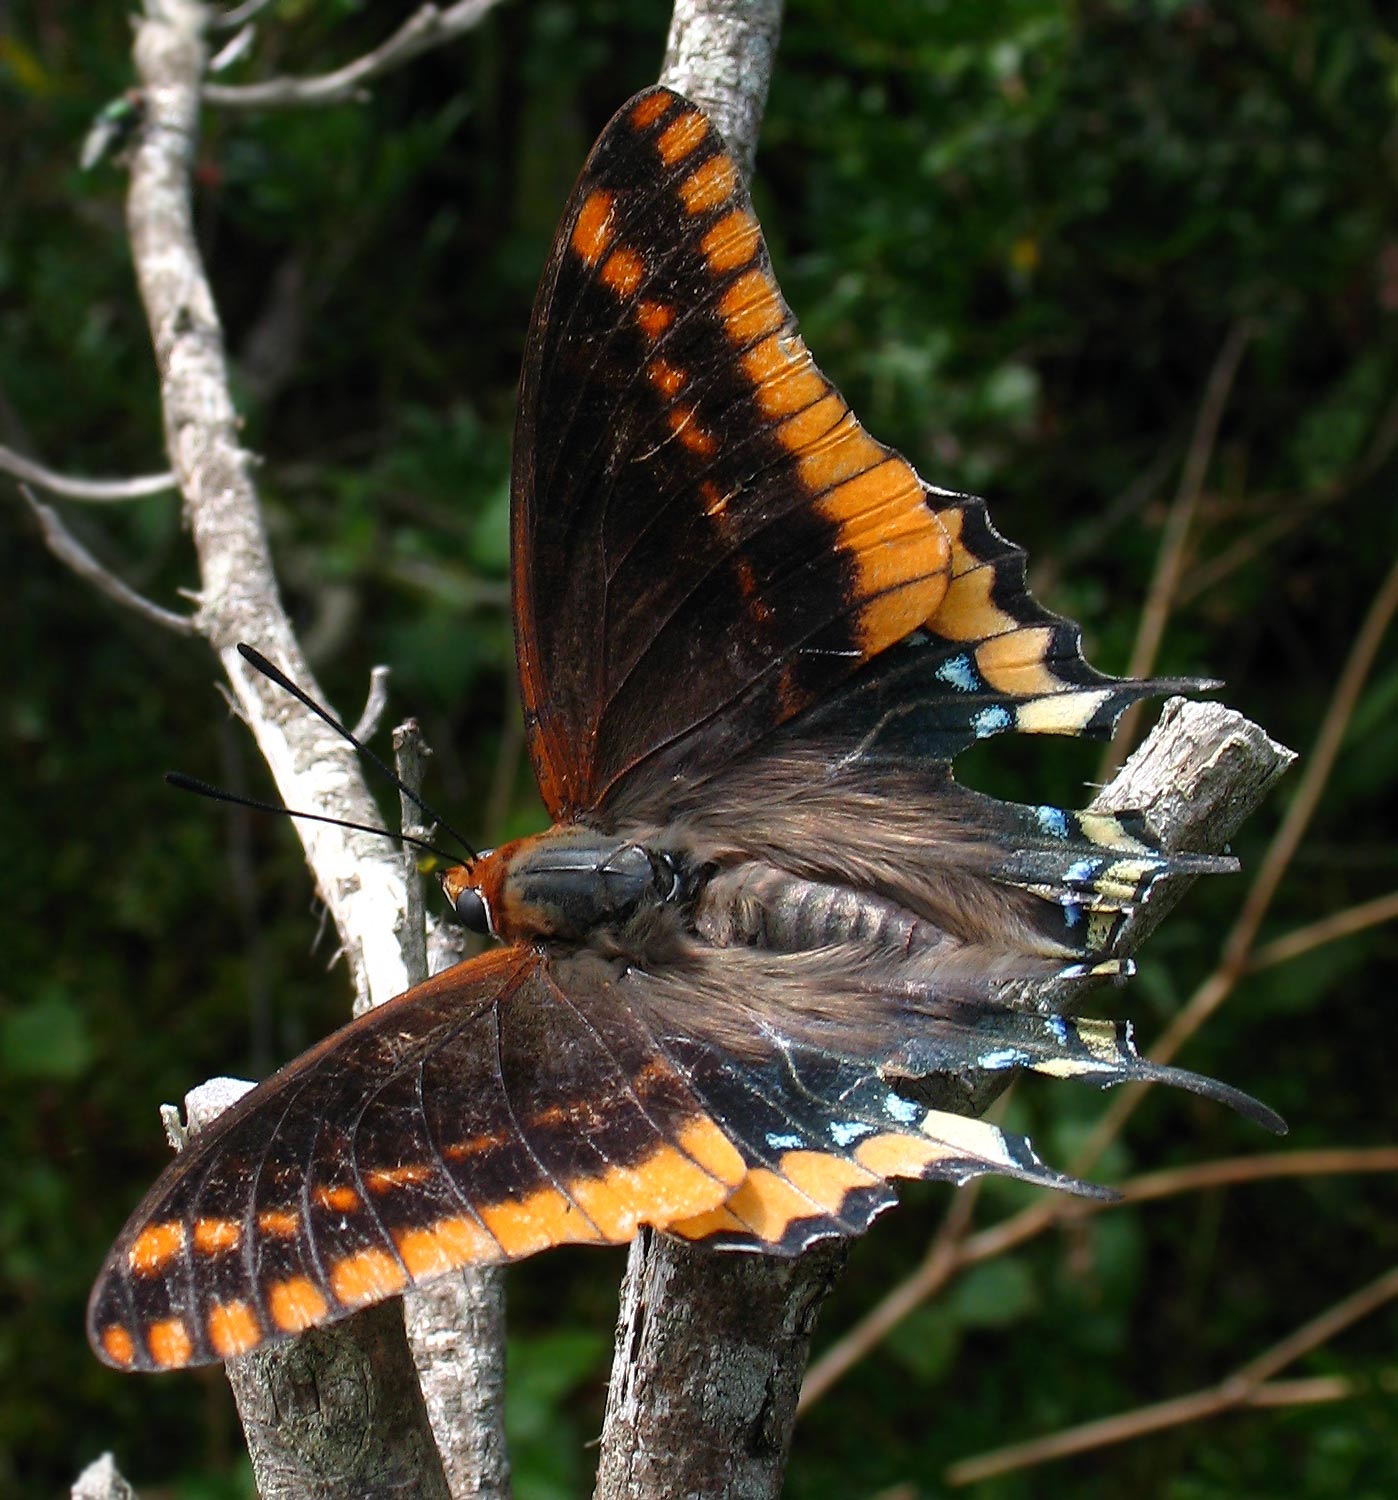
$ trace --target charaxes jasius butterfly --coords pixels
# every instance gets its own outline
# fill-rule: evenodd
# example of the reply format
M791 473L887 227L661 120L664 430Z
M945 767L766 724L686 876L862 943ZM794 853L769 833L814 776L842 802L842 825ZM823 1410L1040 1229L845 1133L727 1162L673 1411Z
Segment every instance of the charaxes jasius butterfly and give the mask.
M1112 680L1086 665L1077 628L1027 595L1022 554L993 531L981 501L928 486L902 457L869 437L808 354L778 288L737 167L705 114L672 91L653 87L627 103L602 133L571 196L537 297L524 363L513 466L513 585L519 667L532 764L554 827L453 868L443 882L460 915L503 942L360 1018L254 1089L170 1164L115 1243L89 1303L91 1343L115 1367L164 1370L239 1355L467 1264L509 1261L564 1242L623 1243L643 1224L714 1246L793 1254L823 1236L857 1234L895 1200L889 1180L1001 1173L1061 1189L1094 1191L1045 1167L1021 1138L926 1104L926 1084L1018 1068L1105 1084L1155 1078L1223 1101L1275 1129L1272 1112L1227 1086L1139 1059L1123 1027L1015 1006L1016 989L1054 975L1089 980L1124 968L1113 947L1124 919L1163 874L1224 863L1166 856L1140 819L1006 804L955 785L949 762L971 742L1002 732L1107 735L1128 702L1198 683Z

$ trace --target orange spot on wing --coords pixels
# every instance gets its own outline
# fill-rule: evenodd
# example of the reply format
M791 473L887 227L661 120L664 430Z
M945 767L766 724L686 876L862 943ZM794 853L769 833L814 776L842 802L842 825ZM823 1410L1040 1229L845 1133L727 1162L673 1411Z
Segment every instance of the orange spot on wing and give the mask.
M364 1172L363 1176L366 1185L371 1192L378 1194L386 1193L397 1187L426 1180L432 1176L432 1169L428 1164L417 1163L390 1168L372 1169Z
M679 193L687 213L697 215L716 208L730 197L737 184L737 171L732 159L721 153L710 158L680 184Z
M691 153L708 135L708 123L703 114L695 110L682 114L662 131L655 143L661 157L668 167Z
M133 1362L135 1355L134 1343L128 1330L120 1325L114 1324L107 1327L101 1335L102 1346L109 1359L117 1365L128 1366Z
M743 1180L747 1170L746 1163L741 1155L714 1121L704 1115L687 1123L678 1134L677 1143L682 1151L711 1175L730 1186L735 1186Z
M246 1302L236 1300L225 1303L216 1304L209 1310L207 1322L210 1345L220 1357L229 1358L246 1352L262 1341L262 1331L258 1321Z
M242 1240L242 1225L240 1221L230 1219L200 1218L193 1224L192 1239L194 1249L201 1254L218 1254L236 1249Z
M703 480L700 486L701 497L704 502L704 515L716 520L722 517L729 503L729 496L722 493L711 480Z
M329 1271L330 1286L338 1300L347 1306L357 1306L389 1296L401 1290L407 1283L406 1274L396 1259L384 1249L367 1249L330 1264Z
M641 1222L661 1228L718 1206L733 1189L728 1177L720 1177L675 1146L664 1142L635 1166L614 1166L598 1176L587 1177L568 1183L571 1195L608 1241L620 1243L630 1239ZM699 1137L702 1150L712 1149L712 1140L702 1132ZM721 1164L726 1171L734 1165L724 1160Z
M570 239L571 246L587 266L595 265L612 240L612 225L613 195L599 188L588 195L581 206Z
M644 98L633 107L630 113L630 119L634 128L643 130L651 126L668 111L673 97L666 92L661 91Z
M183 1320L177 1317L152 1322L146 1332L146 1340L151 1357L155 1363L163 1368L174 1368L186 1365L192 1353L192 1342Z
M838 546L855 566L854 596L866 600L856 616L862 648L871 655L905 636L928 618L948 588L951 546L937 517L926 507L916 475L904 461L892 455L882 463L826 492L816 504L817 512L838 526Z
M953 576L945 596L927 624L940 635L952 640L972 640L1002 634L1015 629L1018 621L996 604L991 597L996 574L992 567L983 565Z
M756 219L746 209L736 208L716 223L702 238L701 247L711 271L720 273L735 270L749 262L756 253L760 238L760 231Z
M894 1133L875 1135L862 1142L856 1150L855 1155L860 1164L882 1177L919 1177L929 1165L952 1154L946 1147L922 1138Z
M620 296L629 296L636 290L644 276L645 266L640 254L624 246L619 246L605 261L599 274L603 283Z
M881 462L888 453L864 432L847 408L842 419L802 451L799 461L800 475L807 488L814 493L821 493Z
M744 347L775 331L785 322L786 313L775 283L767 273L758 268L742 273L720 298L719 307L729 339L735 344Z
M395 1242L400 1255L410 1274L419 1279L465 1265L491 1262L500 1258L500 1247L488 1232L471 1218L463 1216L442 1219L428 1228L399 1231L395 1235Z
M781 423L777 430L778 440L790 451L799 454L809 449L820 439L831 433L850 410L838 393L832 392L822 399Z
M268 1210L258 1214L257 1227L263 1233L278 1238L293 1238L299 1229L299 1215L293 1211L283 1210Z
M840 1156L807 1150L791 1150L783 1153L779 1163L780 1170L799 1191L829 1213L838 1215L845 1200L851 1190L876 1184L880 1180L877 1175Z
M637 322L646 336L651 339L658 338L672 323L674 316L673 308L665 304L643 299L638 305L636 311Z
M772 418L780 418L805 409L820 401L830 390L798 336L774 334L758 343L742 357L743 369L754 386L754 398L763 414Z
M717 450L716 439L695 421L694 408L678 404L668 412L667 419L673 435L688 449L702 456L708 456Z
M168 1221L163 1223L149 1225L139 1233L128 1251L128 1265L136 1275L155 1275L183 1248L185 1241L185 1227L180 1221Z
M563 1243L597 1243L598 1232L571 1200L555 1189L546 1186L520 1199L482 1207L479 1211L482 1219L508 1256L516 1258Z
M699 1240L724 1232L745 1232L749 1227L727 1206L720 1206L714 1209L681 1221L675 1222L668 1226L668 1231L690 1240Z
M647 366L647 375L653 385L667 398L671 399L676 396L687 380L686 373L663 358L656 358Z
M295 1276L268 1286L266 1294L269 1312L277 1327L284 1332L299 1332L322 1321L328 1311L328 1305L324 1297L311 1281L303 1276Z
M799 1220L816 1216L822 1211L781 1177L766 1168L758 1168L749 1172L745 1180L728 1201L728 1206L758 1238L769 1243L779 1242L793 1223Z
M314 1188L310 1195L313 1202L332 1211L347 1213L358 1209L361 1205L359 1194L351 1187L343 1185L328 1188L321 1186Z
M1026 695L1052 693L1061 688L1062 682L1046 665L1044 658L1052 643L1053 631L1048 625L1006 632L985 642L975 651L976 662L991 687L1001 692Z
M443 1154L449 1159L455 1161L467 1159L495 1149L504 1144L510 1138L502 1133L486 1133L468 1139L464 1141L450 1144L443 1148Z

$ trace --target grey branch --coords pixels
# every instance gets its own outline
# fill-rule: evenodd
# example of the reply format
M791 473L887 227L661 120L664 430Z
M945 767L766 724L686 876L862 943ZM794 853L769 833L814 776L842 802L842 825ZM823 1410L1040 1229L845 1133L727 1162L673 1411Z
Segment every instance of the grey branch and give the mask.
M453 1500L509 1500L510 1472L504 1429L505 1311L503 1267L469 1268L433 1285L406 1293L403 1306L418 1378ZM402 853L409 899L403 935L413 984L429 977L429 959L417 850L405 843ZM408 720L394 730L394 768L404 786L419 794L428 751L416 720ZM402 834L422 839L432 835L419 808L406 793L400 796L400 826Z
M200 570L198 626L219 655L241 714L252 730L286 805L312 808L365 824L378 820L354 754L345 743L247 665L234 649L239 640L254 644L314 696L320 696L280 602L252 473L230 392L223 333L194 236L190 179L207 58L208 7L193 0L148 0L135 40L136 72L148 108L131 156L127 218L138 281L152 335L169 453L181 488ZM230 1363L229 1371L263 1497L328 1494L326 1476L334 1475L337 1494L380 1494L400 1486L429 1500L447 1500L448 1490L402 1328L401 1308L395 1303L295 1342ZM384 1001L409 987L400 934L406 894L401 863L381 839L302 821L297 830L346 954L357 994L366 1004Z
M380 46L337 70L301 79L278 78L247 85L204 84L203 95L206 102L223 107L254 109L335 105L364 97L365 85L431 49L446 44L478 25L501 0L460 0L444 9L432 3L421 6Z
M174 473L169 472L118 480L105 480L77 478L60 474L0 444L0 470L45 491L67 498L92 502L121 502L175 490L177 483Z
M706 110L718 125L745 177L750 177L781 25L782 0L681 0L674 6L660 81L686 95Z
M25 485L19 485L21 493L35 516L49 551L79 577L110 599L149 622L178 634L194 634L195 626L192 618L165 609L146 599L109 571L68 531L55 511L41 503Z

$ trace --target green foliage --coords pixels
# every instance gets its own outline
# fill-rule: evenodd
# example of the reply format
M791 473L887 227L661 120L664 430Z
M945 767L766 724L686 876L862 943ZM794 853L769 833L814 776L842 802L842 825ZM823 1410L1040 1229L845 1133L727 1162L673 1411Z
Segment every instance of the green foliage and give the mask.
M999 527L1028 547L1047 602L1083 621L1093 661L1123 670L1206 381L1232 327L1252 333L1224 415L1161 668L1226 677L1228 699L1307 752L1359 621L1398 548L1393 462L1398 266L1393 239L1398 43L1371 6L1184 0L892 0L861 6L801 0L787 19L755 189L785 291L819 360L877 435L899 445L934 483L987 492ZM395 711L420 716L435 748L432 797L491 840L542 821L528 770L513 760L506 478L513 393L531 298L562 200L598 126L657 67L664 16L642 0L543 1L499 9L471 38L381 80L365 104L288 113L206 112L196 172L197 212L285 595L327 691L353 718L373 662L392 663ZM163 637L94 596L49 558L14 504L0 557L7 641L0 883L0 1159L0 1492L25 1499L62 1491L80 1464L110 1446L136 1482L186 1500L251 1493L231 1404L218 1377L128 1380L97 1367L82 1344L82 1300L105 1246L164 1158L154 1107L215 1072L262 1073L344 1018L345 982L313 949L317 917L291 832L164 793L167 765L262 794L267 779L217 696L206 649ZM901 1325L798 1429L789 1492L802 1500L888 1492L942 1496L945 1465L968 1453L1207 1385L1395 1259L1398 1219L1387 1179L1275 1182L1108 1214L977 1268ZM146 473L165 466L151 355L124 239L120 165L76 166L91 120L131 82L123 9L30 4L12 5L0 34L0 440L72 473ZM1236 1415L976 1489L975 1500L1375 1496L1398 1492L1389 1314L1349 1333L1295 1371L1352 1378L1355 1400ZM1395 948L1392 930L1373 930L1248 977L1184 1060L1258 1092L1289 1115L1297 1146L1391 1143L1398 1120L1384 1036ZM620 1260L552 1255L513 1272L510 1430L523 1500L587 1494ZM1382 653L1264 939L1305 925L1398 885L1392 817L1398 677ZM1246 874L1196 889L1145 953L1141 977L1120 999L1149 1043L1210 968L1290 794L1286 788L1238 839ZM123 577L172 608L195 577L176 503L160 497L121 507L65 507L70 526ZM230 79L332 68L383 38L381 7L281 0ZM1099 1170L1107 1178L1266 1148L1248 1128L1191 1099L1151 1099ZM858 1248L823 1320L832 1338L920 1261L948 1193L916 1187ZM963 779L1021 800L1077 803L1097 762L1081 745L993 744L965 758ZM1069 1161L1103 1106L1093 1091L1045 1084L1019 1089L1008 1116L1055 1161ZM987 1223L1028 1201L1019 1184L988 1184L977 1213Z

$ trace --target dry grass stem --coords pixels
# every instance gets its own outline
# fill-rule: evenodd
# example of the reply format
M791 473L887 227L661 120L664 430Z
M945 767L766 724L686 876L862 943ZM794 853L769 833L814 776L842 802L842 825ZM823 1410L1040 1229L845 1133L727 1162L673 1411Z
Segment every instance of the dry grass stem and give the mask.
M1243 356L1256 329L1247 319L1232 325L1210 373L1182 468L1180 482L1165 523L1155 570L1142 613L1127 672L1128 677L1145 678L1152 674L1185 566L1188 537L1211 461L1222 416ZM1123 716L1114 737L1104 752L1096 781L1105 785L1127 757L1140 716L1140 705L1133 705Z
M1247 1405L1279 1406L1287 1399L1312 1402L1350 1393L1332 1380L1289 1382L1289 1390L1273 1388L1261 1399L1257 1399L1273 1375L1398 1296L1398 1269L1391 1269L1359 1290L1342 1299L1212 1387L1065 1430L1032 1441L1010 1445L951 1465L946 1473L947 1482L958 1486L1121 1442Z

